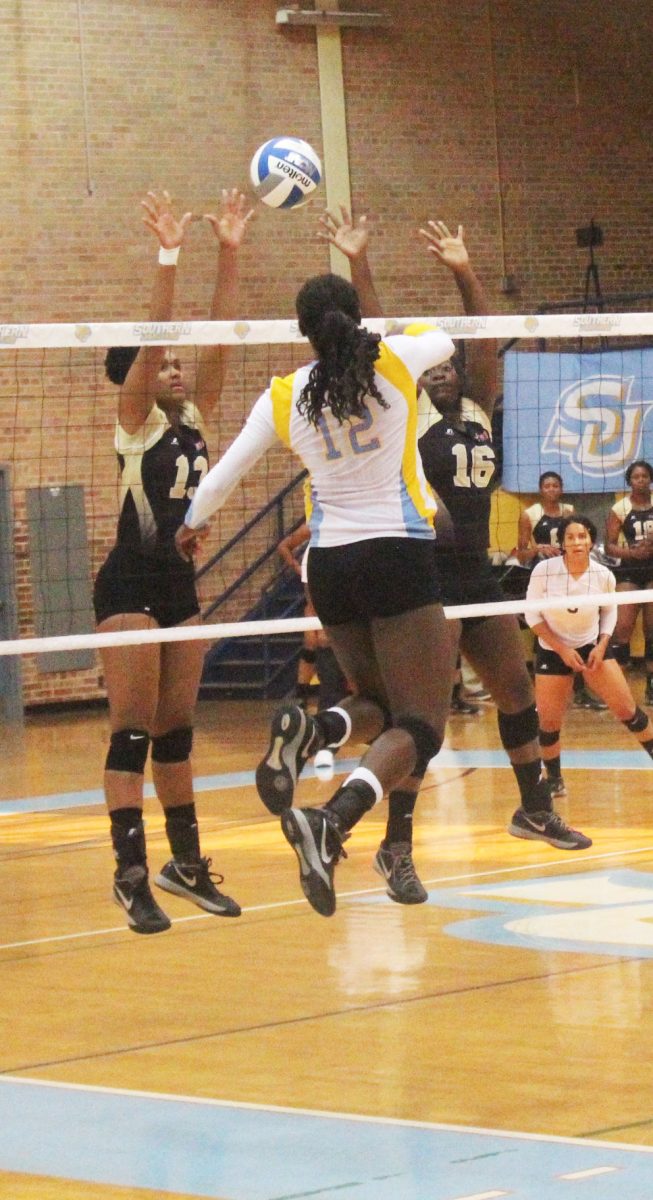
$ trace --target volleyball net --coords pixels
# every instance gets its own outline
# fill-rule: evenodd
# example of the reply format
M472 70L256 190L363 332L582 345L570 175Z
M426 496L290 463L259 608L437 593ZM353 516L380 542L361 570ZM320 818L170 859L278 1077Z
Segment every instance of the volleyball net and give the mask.
M319 624L312 618L261 619L260 597L272 587L282 565L275 550L280 539L302 522L304 502L300 463L280 445L265 456L213 520L199 580L200 601L207 618L204 626L98 635L93 632L92 580L115 540L121 480L114 445L118 390L105 378L104 359L108 346L171 345L179 356L191 390L201 347L220 344L231 348L226 384L207 434L211 462L217 460L239 431L249 411L272 375L286 375L311 357L294 320L232 322L148 322L0 325L0 405L4 446L0 461L0 659L22 655L25 702L89 699L104 694L95 651L102 646L148 641L177 641L302 632ZM389 334L410 320L435 322L465 348L480 339L493 342L500 363L501 395L493 421L500 477L492 499L491 550L500 578L508 575L520 511L536 496L540 474L551 469L562 476L566 498L595 521L601 542L605 517L616 498L625 492L624 469L635 459L653 460L653 312L470 317L426 317L367 320L365 324L376 333ZM449 617L526 611L526 600L506 598L505 603L446 610ZM601 604L653 601L653 590L601 600ZM473 477L475 462L460 466Z

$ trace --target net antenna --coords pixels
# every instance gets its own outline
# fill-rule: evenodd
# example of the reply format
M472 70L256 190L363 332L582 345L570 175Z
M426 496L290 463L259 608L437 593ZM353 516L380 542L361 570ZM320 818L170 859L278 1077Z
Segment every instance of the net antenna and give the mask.
M598 266L594 256L594 248L602 245L604 240L602 227L592 218L590 224L576 229L576 243L579 248L587 248L589 252L589 261L585 270L583 312L587 312L590 307L595 308L600 312L604 311L604 299L601 287ZM594 299L589 298L593 289Z

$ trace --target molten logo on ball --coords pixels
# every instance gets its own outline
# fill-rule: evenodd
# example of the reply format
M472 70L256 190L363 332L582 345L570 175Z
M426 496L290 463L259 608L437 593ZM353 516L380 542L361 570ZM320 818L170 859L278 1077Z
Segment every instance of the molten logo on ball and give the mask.
M298 207L305 203L321 181L321 163L317 154L307 142L293 137L271 139L258 149L252 159L250 167L250 178L255 191L264 204L274 208L285 208Z

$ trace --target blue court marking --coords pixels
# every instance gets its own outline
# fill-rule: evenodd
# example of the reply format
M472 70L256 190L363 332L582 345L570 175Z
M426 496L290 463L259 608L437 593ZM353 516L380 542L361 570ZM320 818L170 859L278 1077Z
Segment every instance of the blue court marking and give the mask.
M227 1200L455 1200L509 1195L514 1200L566 1200L578 1192L570 1190L571 1176L583 1172L583 1200L640 1200L653 1194L653 1152L651 1148L442 1125L320 1113L7 1078L0 1079L0 1169L103 1184Z
M651 771L651 761L647 754L635 751L631 752L616 750L564 750L564 768L606 771ZM0 801L0 815L49 811L104 804L104 792L100 789L88 790ZM465 750L443 749L434 762L435 768L472 769L510 769L510 763L504 751L487 749ZM251 787L255 785L254 771L246 771L195 777L194 784L195 792ZM359 759L336 759L335 775L346 775L358 765ZM152 784L146 784L145 797L154 797L155 793ZM316 776L310 765L301 778ZM425 782L428 788L428 775Z
M579 875L559 875L533 876L526 880L494 882L430 891L428 903L435 908L480 910L487 915L461 920L444 927L443 933L464 940L541 951L557 951L636 958L653 958L653 873L631 869L583 872ZM356 903L372 904L385 902L385 897L368 895L355 898Z

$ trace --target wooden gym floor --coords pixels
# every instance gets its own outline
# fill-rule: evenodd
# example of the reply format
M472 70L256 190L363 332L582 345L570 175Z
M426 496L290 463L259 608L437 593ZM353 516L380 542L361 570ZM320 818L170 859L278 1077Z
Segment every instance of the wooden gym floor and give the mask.
M170 932L145 939L129 932L111 898L112 857L99 787L107 737L106 712L31 715L23 731L5 726L0 784L0 967L3 982L0 1063L0 1197L60 1200L209 1196L225 1200L463 1200L493 1197L648 1200L653 1193L653 1088L649 1056L653 1035L653 790L649 761L610 714L570 710L564 735L567 799L558 804L563 815L594 838L592 849L576 854L513 838L504 831L516 803L516 788L498 743L493 705L474 718L454 718L438 766L428 772L416 817L415 859L431 895L427 905L408 908L391 903L370 864L383 832L385 805L373 811L355 831L337 873L338 911L330 921L313 914L300 894L295 857L255 794L252 771L266 743L271 703L201 703L194 758L203 845L245 911L239 920L217 919L163 893L159 897L174 922ZM146 812L151 867L158 870L168 855L157 801L148 798ZM319 803L334 789L307 774L298 787L299 803Z

